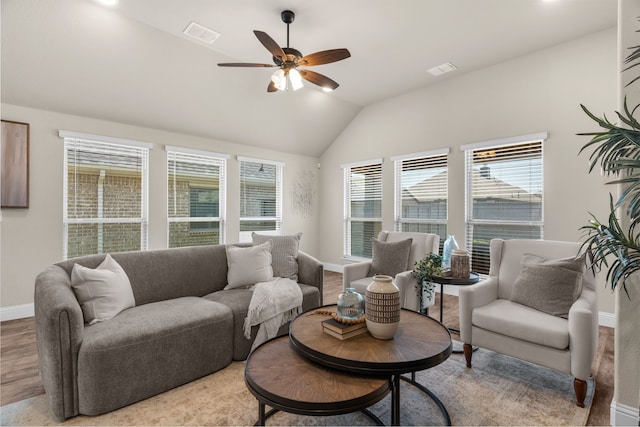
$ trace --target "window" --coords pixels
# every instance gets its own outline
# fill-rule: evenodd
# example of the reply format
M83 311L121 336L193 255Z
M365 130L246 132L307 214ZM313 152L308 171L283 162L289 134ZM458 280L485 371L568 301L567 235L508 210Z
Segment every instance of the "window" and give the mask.
M64 182L63 199L64 245L63 252L65 259L83 255L147 249L148 199L148 155L152 144L65 131L60 130L58 135L64 139Z
M430 233L440 235L440 249L447 237L448 177L448 167L447 160L449 149L393 157L395 172L395 231Z
M466 186L466 248L470 252L473 271L487 275L489 271L489 241L494 238L511 239L541 239L543 235L543 176L542 145L547 133L542 133L502 140L468 145L461 147L465 152Z
M193 246L224 243L225 221L225 183L227 155L177 147L167 146L168 198L169 247Z
M345 196L344 207L344 251L345 257L366 258L372 258L372 248L371 237L377 237L382 228L382 159L341 166L344 171L344 192Z
M241 157L237 157L240 163L240 242L246 242L251 241L251 232L255 231L267 234L280 234L282 222L282 176L284 164L279 162Z

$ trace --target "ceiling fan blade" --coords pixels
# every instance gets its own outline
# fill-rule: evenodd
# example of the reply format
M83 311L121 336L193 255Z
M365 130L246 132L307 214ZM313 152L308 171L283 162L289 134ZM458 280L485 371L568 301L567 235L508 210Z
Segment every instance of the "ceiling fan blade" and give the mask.
M251 63L218 63L217 65L221 67L275 67L275 65L271 64Z
M258 30L254 30L254 33L258 39L263 45L274 57L279 58L282 62L286 62L287 57L282 48L266 33Z
M270 81L269 86L268 84L267 92L269 92L269 93L278 91L278 90L275 85L273 81Z
M342 60L351 57L350 52L346 49L342 48L340 49L334 49L317 52L307 55L300 59L297 63L298 65L307 66L312 66L325 64L334 62Z
M340 85L333 80L328 77L316 72L308 70L298 70L302 78L306 80L323 88L334 90Z

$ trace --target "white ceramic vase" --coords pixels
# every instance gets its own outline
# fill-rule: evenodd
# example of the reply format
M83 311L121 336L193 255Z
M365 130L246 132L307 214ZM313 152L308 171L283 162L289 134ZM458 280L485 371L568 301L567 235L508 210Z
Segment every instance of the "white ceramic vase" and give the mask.
M368 286L366 291L365 300L365 316L367 328L372 336L379 339L392 339L397 331L400 323L400 313L401 307L399 290L393 282L392 277L384 275L376 275Z

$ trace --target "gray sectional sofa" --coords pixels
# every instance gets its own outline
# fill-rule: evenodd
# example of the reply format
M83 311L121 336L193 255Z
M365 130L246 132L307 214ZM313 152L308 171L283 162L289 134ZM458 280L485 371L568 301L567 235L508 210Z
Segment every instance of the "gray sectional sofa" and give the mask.
M104 260L105 255L92 255L64 261L48 267L37 277L35 287L35 317L39 364L45 390L49 398L54 417L59 421L81 414L96 415L116 409L163 392L224 368L234 360L244 360L249 353L257 328L253 327L251 340L244 337L243 326L252 293L249 289L226 289L228 268L225 245L204 246L111 254L112 258L124 269L130 281L136 304L108 320L90 325L84 322L82 309L71 287L71 273L75 263L94 269ZM298 284L303 292L303 311L322 306L323 267L319 261L303 252L298 252Z

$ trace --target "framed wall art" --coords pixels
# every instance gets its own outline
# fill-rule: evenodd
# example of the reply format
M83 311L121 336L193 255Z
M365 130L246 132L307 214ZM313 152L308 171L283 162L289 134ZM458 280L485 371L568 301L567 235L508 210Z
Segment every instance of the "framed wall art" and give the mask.
M18 122L1 120L1 141L0 160L1 182L0 195L2 208L29 208L29 124Z

